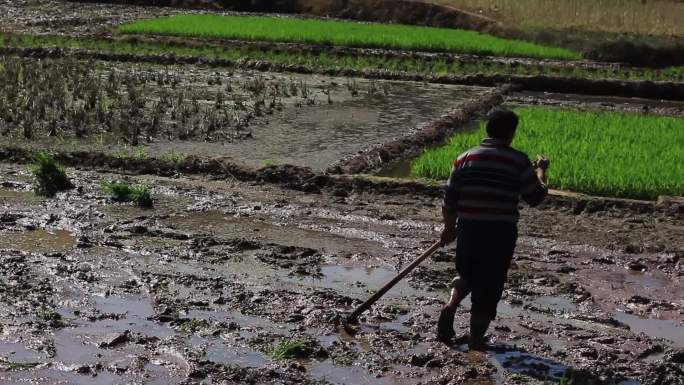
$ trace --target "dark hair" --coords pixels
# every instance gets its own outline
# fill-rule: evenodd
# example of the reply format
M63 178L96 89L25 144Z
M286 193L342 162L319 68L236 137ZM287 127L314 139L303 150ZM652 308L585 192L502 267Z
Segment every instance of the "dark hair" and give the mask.
M487 134L492 138L506 138L511 136L515 133L518 123L518 116L513 112L504 108L495 108L489 113L486 128Z

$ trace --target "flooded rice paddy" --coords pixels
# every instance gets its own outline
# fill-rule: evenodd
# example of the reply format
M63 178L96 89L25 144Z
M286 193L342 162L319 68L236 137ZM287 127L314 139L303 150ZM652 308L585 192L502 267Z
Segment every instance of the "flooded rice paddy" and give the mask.
M99 183L112 175L69 170L81 189L62 194L55 200L35 200L28 192L31 178L23 167L2 165L2 218L0 230L0 255L4 268L0 281L0 325L0 379L3 383L146 384L245 382L261 383L406 384L459 382L473 384L503 384L520 379L539 384L572 375L590 382L609 375L619 384L652 384L656 377L679 382L683 346L681 264L675 251L681 246L681 223L671 218L654 222L646 217L629 218L606 212L573 216L559 209L527 210L522 218L520 245L507 289L489 337L491 348L487 353L468 352L462 345L446 346L433 340L436 315L448 294L446 285L454 273L452 250L443 250L390 292L364 317L354 337L340 331L339 323L350 311L429 244L439 229L439 201L409 194L389 195L350 192L346 198L327 193L313 196L274 186L137 176L138 181L152 185L157 205L152 211L110 202L99 189ZM279 342L299 338L312 338L320 351L309 359L278 361L269 354ZM626 253L619 248L625 236L642 245L640 254ZM466 300L455 321L459 332L466 331L469 304ZM669 240L661 250L652 248L653 237ZM598 230L589 235L581 229L589 224ZM639 230L639 223L651 230Z

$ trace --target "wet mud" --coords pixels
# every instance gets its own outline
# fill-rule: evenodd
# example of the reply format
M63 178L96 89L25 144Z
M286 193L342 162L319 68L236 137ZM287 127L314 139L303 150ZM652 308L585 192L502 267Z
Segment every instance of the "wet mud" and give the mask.
M543 383L564 377L583 384L682 384L682 297L682 219L663 213L639 213L617 209L576 213L552 205L524 211L520 226L521 237L506 292L489 336L491 348L487 353L468 352L463 346L447 346L433 340L436 316L447 295L446 285L454 272L452 248L445 249L423 265L365 314L355 337L339 332L338 325L344 316L432 242L439 230L439 198L415 192L387 195L377 191L353 191L344 197L331 191L313 195L269 184L217 181L190 176L181 179L137 175L134 182L152 185L156 208L148 210L108 201L98 184L117 175L67 169L78 188L50 200L34 199L30 190L31 179L24 166L0 164L1 247L0 322L0 379L7 383L130 383L171 384L248 383L423 384L462 383ZM278 360L271 354L280 343L300 339L310 341L308 359ZM466 330L469 304L465 304L455 320L459 333Z
M290 164L322 171L341 158L350 156L371 146L411 132L446 109L468 110L468 103L479 100L488 89L479 87L432 85L414 82L393 82L312 75L287 75L249 71L215 70L199 67L163 67L111 64L98 67L94 63L68 59L44 60L3 59L5 70L0 73L7 81L7 87L0 96L9 101L7 109L0 114L0 136L15 144L54 150L88 151L93 149L121 158L167 158L180 163L185 156L224 157L251 168L274 164ZM26 109L17 95L26 93L33 102ZM65 92L62 81L72 84ZM451 124L459 124L459 119L452 119Z

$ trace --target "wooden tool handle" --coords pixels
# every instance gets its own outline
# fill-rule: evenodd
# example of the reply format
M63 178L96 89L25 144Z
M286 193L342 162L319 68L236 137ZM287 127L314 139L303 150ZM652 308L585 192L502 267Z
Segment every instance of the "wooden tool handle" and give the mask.
M425 252L400 271L398 275L396 276L381 288L371 297L357 308L354 311L347 319L346 323L353 324L357 323L358 316L368 309L388 291L393 287L407 275L416 267L435 252L441 247L441 242L439 241L434 244Z

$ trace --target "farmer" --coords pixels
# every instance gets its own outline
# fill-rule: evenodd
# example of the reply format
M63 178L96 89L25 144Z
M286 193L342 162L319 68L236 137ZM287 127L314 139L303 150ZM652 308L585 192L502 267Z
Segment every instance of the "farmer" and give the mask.
M518 123L517 114L499 107L490 113L486 128L488 137L483 140L480 145L463 153L455 160L447 186L442 212L445 226L441 236L441 245L446 245L457 239L457 270L460 277L453 280L450 300L442 309L438 322L437 339L446 343L451 342L455 334L453 326L455 312L460 303L468 294L472 294L471 300L470 335L462 337L473 350L484 350L486 346L484 337L490 323L495 317L498 302L501 298L508 270L514 251L517 239L518 204L520 197L531 206L539 205L546 197L545 172L549 165L549 159L538 154L535 164L531 163L527 155L511 147Z

